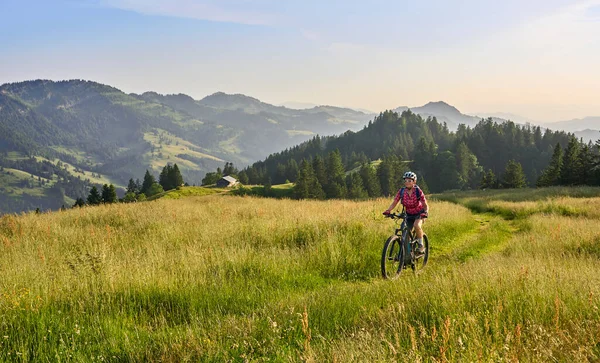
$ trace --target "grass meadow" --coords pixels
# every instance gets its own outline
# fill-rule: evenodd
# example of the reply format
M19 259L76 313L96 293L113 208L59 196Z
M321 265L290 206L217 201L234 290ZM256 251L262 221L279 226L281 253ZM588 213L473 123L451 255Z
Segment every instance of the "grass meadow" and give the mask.
M600 190L586 190L584 195L563 194L531 196L534 191L509 194L510 198L498 192L437 195L430 202L430 218L424 226L431 243L430 265L418 276L407 270L396 281L381 280L379 263L382 246L395 224L381 215L391 200L345 201L299 201L222 195L190 196L139 203L89 207L45 214L0 217L0 361L172 361L411 361L420 362L469 361L600 361L600 199ZM559 207L567 203L569 214Z

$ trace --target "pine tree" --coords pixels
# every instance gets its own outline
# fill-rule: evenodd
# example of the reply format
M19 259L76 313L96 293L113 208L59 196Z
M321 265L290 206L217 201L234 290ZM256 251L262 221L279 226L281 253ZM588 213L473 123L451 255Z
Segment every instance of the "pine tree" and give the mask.
M461 142L457 147L455 155L458 173L460 177L459 184L461 188L468 187L472 188L477 186L477 183L480 179L483 172L482 167L478 163L477 158L471 151L465 143Z
M300 168L299 172L294 188L294 195L296 199L305 199L309 198L310 194L310 187L313 179L314 179L312 167L309 164L305 159L303 159Z
M480 185L480 189L496 189L497 187L497 179L495 175L491 169L490 169L485 173L483 174L481 180Z
M278 163L276 169L275 176L274 180L276 184L284 184L287 179L286 172L286 168L284 164Z
M428 143L423 135L419 140L415 149L414 162L415 169L423 171L431 169L434 155L435 151L435 147L433 143Z
M299 175L299 168L297 163L294 159L290 159L286 167L286 179L290 181L290 182L294 182L298 179Z
M117 202L118 198L117 197L116 190L113 184L108 185L104 183L102 190L102 201L107 204L113 203Z
M313 177L311 178L311 182L309 188L309 196L310 198L319 199L325 199L326 195L321 185L316 177L313 171Z
M512 159L508 161L506 166L503 178L503 183L504 187L509 188L522 188L526 186L526 181L521 164Z
M130 178L128 184L127 189L127 193L133 193L134 195L138 193L138 188L136 182L132 179L134 178Z
M149 196L148 193L150 189L155 183L156 182L154 177L147 169L146 171L143 182L140 192L146 195L147 196Z
M102 200L102 198L96 186L93 186L91 189L89 194L87 198L87 204L92 205L97 205L101 204Z
M404 185L403 177L404 175L404 168L400 160L394 155L390 155L383 158L383 160L377 169L377 178L381 187L381 192L386 196L394 195L398 189Z
M318 182L324 190L328 182L327 173L327 172L323 158L319 155L318 155L313 159L312 163L312 167L314 172L314 174Z
M353 199L357 199L366 198L368 194L364 187L361 177L359 173L354 172L350 174L346 177L347 188L348 192L348 197Z
M249 183L249 179L247 173L245 171L241 171L238 175L238 179L241 184L247 184Z
M237 176L238 172L238 171L234 166L232 162L226 162L226 163L222 172L223 176Z
M430 190L428 185L423 175L420 175L422 176L418 178L418 184L419 188L424 192L422 193L429 194L430 192Z
M78 199L77 197L75 204L74 203L73 207L81 207L85 206L85 202L83 198L79 197Z
M436 190L440 190L457 189L461 187L461 178L459 173L456 167L456 160L454 154L450 151L445 151L437 155L434 165L436 165L437 173L438 180L436 184L437 187Z
M379 180L377 179L376 170L368 162L362 165L359 173L362 179L363 184L367 192L368 196L372 198L381 196L381 188L379 184Z
M544 187L556 185L560 184L562 172L563 162L563 152L560 143L557 143L554 148L550 163L547 168L543 171L541 175L538 179L536 185L539 187Z
M174 188L181 187L184 183L184 181L181 173L177 165L178 164L174 164L172 170L171 168L170 178L172 182ZM230 175L234 175L237 174L237 169L234 168L232 163L231 166L233 173Z
M325 191L327 198L344 198L346 195L345 172L341 157L340 151L336 149L328 154L326 166L328 181L327 186Z
M584 185L594 185L594 177L595 157L592 151L588 145L583 145L580 150L578 163L580 167L580 170L578 174L578 180L577 184Z
M379 182L382 194L385 196L390 196L396 192L395 174L394 161L389 157L385 157L379 165L376 172L377 178Z
M173 189L175 189L174 188L171 177L172 171L172 166L168 164L163 167L163 168L159 176L159 184L162 186L163 190L167 191Z
M581 167L579 156L580 150L580 145L578 141L575 137L571 137L568 144L564 154L563 161L563 165L561 171L560 177L560 181L561 185L576 185L580 179Z
M111 203L115 203L118 202L118 198L115 186L112 184L110 184L109 187L109 192Z

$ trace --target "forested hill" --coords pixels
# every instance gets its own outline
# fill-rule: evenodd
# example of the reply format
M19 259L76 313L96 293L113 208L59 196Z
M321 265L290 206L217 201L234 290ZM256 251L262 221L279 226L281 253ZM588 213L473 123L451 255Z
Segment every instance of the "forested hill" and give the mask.
M0 204L0 212L15 212L32 209L55 209L87 195L87 190L93 185L112 183L123 188L130 178L140 178L148 168L156 176L167 163L178 164L186 182L199 184L206 173L227 161L240 165L244 165L306 140L317 134L333 134L362 128L373 116L347 109L327 108L316 108L308 110L292 110L267 104L248 96L216 93L201 100L195 100L185 95L162 95L152 92L141 94L127 94L113 87L89 81L75 80L57 82L45 80L38 80L0 85Z
M577 149L577 156L571 154L569 166L566 162L561 172L567 174L579 173L588 168L593 168L599 151L591 144L580 144L573 135L560 131L543 130L539 127L521 126L509 121L498 123L491 119L481 120L473 128L461 124L456 132L450 131L445 123L439 123L435 117L425 119L407 110L399 114L390 110L382 113L360 131L331 137L317 137L282 152L276 153L244 170L241 177L252 183L271 183L276 184L295 180L298 176L298 167L303 159L309 160L319 156L324 159L335 150L339 150L345 170L350 171L370 161L391 157L410 162L410 168L418 173L424 183L434 192L453 189L478 188L485 173L492 173L499 178L512 160L523 168L527 184L534 186L543 172L548 166L557 144L566 149L573 143ZM576 161L578 155L589 160L585 162Z

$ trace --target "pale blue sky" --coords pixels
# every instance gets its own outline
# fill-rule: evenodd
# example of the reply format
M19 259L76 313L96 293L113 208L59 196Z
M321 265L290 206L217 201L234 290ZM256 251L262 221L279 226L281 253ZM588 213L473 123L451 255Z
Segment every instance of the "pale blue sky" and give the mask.
M600 114L600 0L414 1L290 0L0 0L0 83L37 79L87 79L109 84L128 92L186 93L198 99L217 91L247 94L274 104L291 101L358 107L379 111L403 105L418 106L430 101L444 100L465 112L510 112L541 121L553 121Z

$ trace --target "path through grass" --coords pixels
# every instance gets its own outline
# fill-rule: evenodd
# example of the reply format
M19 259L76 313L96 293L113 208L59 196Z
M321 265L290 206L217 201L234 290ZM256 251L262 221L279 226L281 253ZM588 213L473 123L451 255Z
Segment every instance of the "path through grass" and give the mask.
M394 225L380 215L390 200L363 201L296 201L214 195L133 204L104 206L47 214L0 218L0 360L34 361L199 361L408 361L589 360L600 359L598 348L600 279L598 239L600 228L579 219L553 214L509 221L492 214L472 214L465 206L433 200L426 230L432 242L431 264L419 275L405 274L393 282L380 279L379 259L383 243Z

